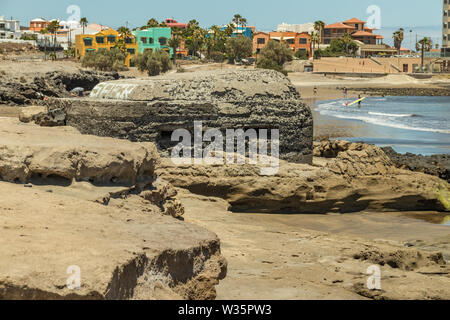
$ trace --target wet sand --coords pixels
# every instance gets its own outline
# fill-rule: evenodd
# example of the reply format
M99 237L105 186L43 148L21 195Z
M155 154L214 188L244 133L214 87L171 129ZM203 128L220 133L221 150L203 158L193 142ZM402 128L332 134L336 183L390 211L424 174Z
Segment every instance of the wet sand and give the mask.
M354 291L354 285L366 281L365 271L369 263L355 263L352 255L363 248L378 250L386 245L398 250L409 247L427 251L441 251L446 259L450 261L450 227L429 223L414 217L417 213L384 213L368 212L344 215L292 215L233 213L227 210L228 204L220 199L198 196L180 189L182 201L186 209L185 220L205 227L217 234L221 240L222 253L228 261L228 275L217 287L218 299L230 300L237 299L273 299L277 300L330 299L366 299ZM412 278L418 276L413 272L399 272L388 267L383 269L383 286L401 287L400 298L418 297L416 291L423 291L435 281L444 283L449 277L436 278L420 276L420 284ZM444 218L441 214L431 212L419 214L434 217Z

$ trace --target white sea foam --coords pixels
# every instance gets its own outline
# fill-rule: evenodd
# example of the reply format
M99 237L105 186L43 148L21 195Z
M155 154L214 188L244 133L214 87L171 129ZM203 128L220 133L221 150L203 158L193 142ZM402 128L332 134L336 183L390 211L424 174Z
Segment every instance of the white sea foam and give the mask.
M416 127L411 126L404 124L398 123L394 123L390 121L386 121L385 119L376 118L360 116L342 115L337 115L333 114L333 116L342 119L346 119L359 120L364 122L382 126L390 127L400 129L419 131L428 132L434 132L439 133L450 134L450 130L432 128Z
M373 112L369 112L369 115L381 116L392 117L398 117L402 118L407 117L419 117L418 115L414 114L395 114L383 113Z

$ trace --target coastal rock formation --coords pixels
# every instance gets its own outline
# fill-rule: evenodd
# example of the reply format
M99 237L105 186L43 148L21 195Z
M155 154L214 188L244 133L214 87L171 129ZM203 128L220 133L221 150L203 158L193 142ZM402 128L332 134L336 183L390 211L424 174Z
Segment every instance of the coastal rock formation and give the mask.
M426 156L413 154L409 153L405 154L400 154L396 152L390 147L383 148L383 150L386 154L393 162L398 168L405 169L418 172L421 172L432 175L437 176L446 181L450 183L450 155L446 154L438 155Z
M174 185L202 195L219 197L227 200L232 211L245 212L275 212L304 213L357 212L365 210L386 211L445 210L444 206L439 199L439 190L448 187L443 180L429 175L397 169L380 148L369 145L345 142L337 142L334 146L332 142L325 146L317 146L315 153L320 156L325 153L329 158L314 158L314 165L298 164L281 161L278 173L273 176L260 176L260 169L255 165L227 165L223 166L193 165L176 166L168 159L163 159L156 171L158 175Z
M160 150L168 151L180 141L171 142L172 131L183 128L193 132L194 121L202 121L203 129L218 129L224 132L228 129L280 129L280 154L283 159L303 163L312 163L312 147L313 121L310 109L300 101L300 95L288 79L280 73L270 70L216 70L193 73L179 73L144 79L121 80L101 83L94 88L89 98L79 99L51 99L48 104L50 109L64 109L67 114L66 120L68 125L75 127L82 133L113 137L135 141L149 141L157 143Z
M183 221L184 208L178 197L177 192L170 184L155 176L155 167L160 158L153 143L134 143L124 140L84 135L69 127L44 128L7 118L1 120L0 153L0 193L7 196L0 197L0 227L2 234L0 238L0 299L214 299L216 295L215 287L226 274L227 264L220 252L220 242L216 235L202 228ZM81 275L79 283L73 276Z
M8 77L4 77L0 78L0 104L15 105L19 105L42 104L44 97L69 97L71 90L77 87L81 87L88 91L92 90L95 86L101 82L120 79L120 75L116 72L105 72L83 71L76 73L54 71L28 79L23 77L19 79Z
M133 143L123 140L118 141L110 138L102 138L94 136L81 135L75 129L67 127L55 128L55 130L41 128L34 125L23 124L12 118L1 119L3 125L0 137L0 179L5 181L26 183L33 178L45 178L50 177L63 179L69 182L75 179L99 184L116 183L135 184L141 178L153 179L155 164L158 160L158 156L155 146L150 143Z
M161 215L157 207L141 198L116 199L108 206L71 196L68 191L50 193L37 187L25 189L22 185L0 182L0 192L10 196L0 198L0 227L2 234L0 238L0 299L184 299L215 299L215 286L226 274L226 262L220 254L220 242L216 235L200 227ZM80 277L79 287L71 288L68 284L78 285L74 277L79 271ZM137 209L142 206L146 211Z

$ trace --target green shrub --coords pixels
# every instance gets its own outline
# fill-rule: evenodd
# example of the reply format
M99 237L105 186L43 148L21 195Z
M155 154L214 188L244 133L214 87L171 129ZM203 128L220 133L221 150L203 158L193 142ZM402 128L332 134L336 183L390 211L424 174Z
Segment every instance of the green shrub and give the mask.
M274 40L270 40L265 48L262 49L260 53L256 64L257 68L270 69L275 70L281 72L286 75L288 73L282 68L286 62L292 61L293 57L293 53L291 49L285 44Z
M172 68L172 64L170 56L167 52L160 50L155 51L149 50L145 50L144 52L137 55L133 60L134 63L141 72L147 72L149 76L155 76L168 71Z
M330 46L323 50L321 49L316 50L314 54L314 58L327 57L333 57L346 56L351 55L349 56L354 56L358 50L358 45L353 41L347 44L341 39L334 39L333 41L332 39Z
M305 50L299 50L295 53L295 57L301 60L308 60L309 56L308 58L308 52Z
M214 51L210 53L209 58L211 60L215 62L219 62L220 63L225 61L226 57L226 55L222 52L218 51Z
M127 54L121 50L117 48L111 48L111 50L99 49L98 51L88 52L82 60L81 62L83 67L92 68L102 71L120 71L127 70L127 67L125 65L125 61Z
M242 35L237 36L229 38L226 43L225 48L226 46L226 53L229 63L233 63L249 57L252 56L253 45L252 40Z

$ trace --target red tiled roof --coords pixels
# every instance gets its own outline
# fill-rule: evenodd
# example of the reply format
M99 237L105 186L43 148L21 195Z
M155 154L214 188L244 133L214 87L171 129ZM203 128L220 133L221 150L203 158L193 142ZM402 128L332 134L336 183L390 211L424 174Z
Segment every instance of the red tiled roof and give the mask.
M371 36L376 37L376 35L375 34L364 31L359 31L354 33L353 32L352 36L357 36L355 37L362 36Z
M349 26L342 23L333 23L335 24L327 25L323 28L328 29L356 29L353 27Z
M342 22L345 23L367 23L364 21L360 20L356 18L351 18L353 19L350 19L346 21Z
M385 38L381 35L376 35L376 39L383 39Z

